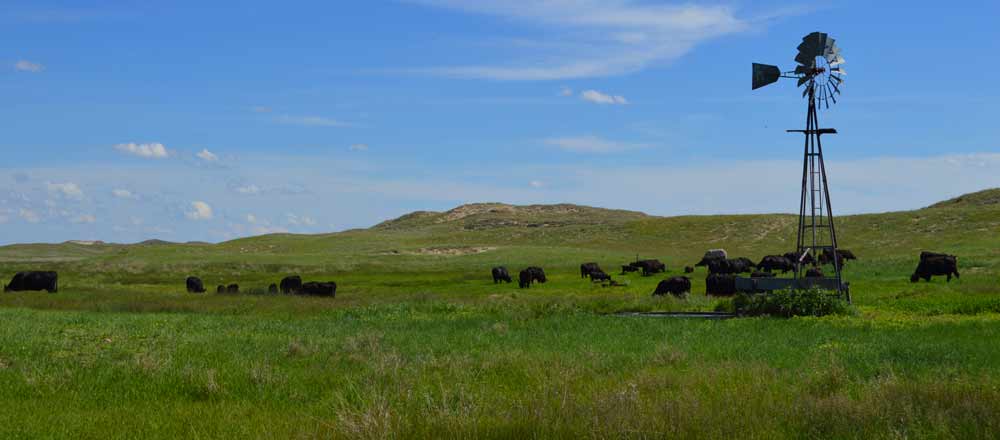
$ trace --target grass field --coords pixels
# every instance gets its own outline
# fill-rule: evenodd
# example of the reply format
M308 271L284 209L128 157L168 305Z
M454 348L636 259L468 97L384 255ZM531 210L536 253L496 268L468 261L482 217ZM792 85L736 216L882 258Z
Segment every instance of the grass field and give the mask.
M754 259L793 248L795 217L783 215L661 217L564 205L515 209L499 205L471 205L444 213L417 213L367 229L320 236L270 235L217 244L17 245L0 248L0 276L6 280L18 270L58 270L61 293L0 293L0 438L187 438L381 438L666 437L1000 438L1000 190L991 190L914 211L839 218L840 242L860 257L846 268L855 302L853 315L813 318L701 321L614 317L610 312L640 310L709 310L719 301L705 297L703 268L694 275L694 293L686 300L649 296L660 277L616 276L626 287L602 288L579 278L578 266L596 260L608 271L639 256L664 260L672 276L698 260L706 248L719 248ZM293 272L309 280L337 280L337 299L257 295L185 294L184 277L197 274L209 288L237 281L244 290L261 289ZM922 249L958 254L962 280L912 284L908 280ZM489 268L500 263L514 271L529 265L543 265L551 281L525 290L490 282Z

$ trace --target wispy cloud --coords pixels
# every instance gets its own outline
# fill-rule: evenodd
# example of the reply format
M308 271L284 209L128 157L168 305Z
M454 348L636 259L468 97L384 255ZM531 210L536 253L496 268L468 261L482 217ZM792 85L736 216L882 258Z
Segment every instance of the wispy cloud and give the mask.
M564 42L557 51L542 44L522 55L523 62L499 65L492 64L438 67L422 70L426 73L463 78L477 78L497 80L554 80L618 75L639 71L657 63L669 62L682 56L703 41L745 31L750 28L750 20L738 17L732 7L689 4L683 5L666 5L628 0L412 0L420 4L463 11L470 13L491 15L531 24Z
M360 144L354 144L349 147L350 152L351 151L358 151L356 152L368 151L369 147L367 144L363 144L359 143Z
M169 157L170 153L162 143L146 143L142 144L132 143L124 143L122 144L115 145L115 149L123 153L139 157L153 159L164 159Z
M40 63L28 61L29 60L19 60L14 64L14 68L18 71L25 72L37 73L41 72L45 70L45 66Z
M77 224L92 224L96 222L96 216L89 214L81 214L71 219L71 222Z
M204 149L196 154L196 157L206 162L218 162L219 159L217 155L213 153L206 149Z
M594 90L585 90L580 95L581 99L593 103L605 105L625 105L629 103L625 97L618 95L610 95Z
M136 195L130 191L125 189L114 189L111 194L117 198L125 199L129 199L136 198Z
M68 198L78 200L83 198L83 192L78 185L72 182L65 183L47 183L47 187L49 192Z
M279 123L292 125L296 125L318 127L338 127L342 128L347 127L352 127L353 124L336 119L319 116L302 116L282 115L276 119Z
M545 140L546 144L566 151L578 153L611 153L648 147L647 145L622 142L608 140L595 136L581 136L579 137L568 137L552 138Z
M21 208L19 211L19 217L25 221L29 223L40 223L40 217L38 213L31 209Z
M191 210L186 212L185 215L188 219L199 221L204 220L210 220L214 218L214 215L212 207L203 201L195 201L191 203Z

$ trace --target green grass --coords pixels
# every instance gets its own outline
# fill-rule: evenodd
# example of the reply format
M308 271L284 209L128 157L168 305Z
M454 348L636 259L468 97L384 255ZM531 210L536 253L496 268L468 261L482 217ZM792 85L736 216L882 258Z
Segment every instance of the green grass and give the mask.
M0 276L7 280L17 269L59 270L61 293L0 294L0 438L298 438L522 438L526 437L745 438L997 438L1000 432L1000 254L1000 192L986 192L918 211L844 217L838 222L843 244L862 258L847 268L857 311L849 316L714 321L620 318L608 314L616 311L712 310L719 302L704 295L704 271L695 273L693 294L685 300L649 296L661 277L615 276L627 287L601 288L579 278L579 263L598 260L609 272L637 255L664 260L674 276L711 247L754 258L790 250L795 217L780 215L661 218L563 205L515 210L496 205L479 205L448 213L419 213L366 230L318 236L271 235L218 244L20 245L0 248ZM236 281L244 288L262 289L291 272L313 280L337 280L337 299L258 295L185 294L184 277L200 275L209 288ZM908 283L918 252L925 249L958 254L962 280ZM528 265L545 266L551 282L525 290L490 282L489 268L499 263L516 270ZM490 247L489 251L465 255L430 255L428 249Z

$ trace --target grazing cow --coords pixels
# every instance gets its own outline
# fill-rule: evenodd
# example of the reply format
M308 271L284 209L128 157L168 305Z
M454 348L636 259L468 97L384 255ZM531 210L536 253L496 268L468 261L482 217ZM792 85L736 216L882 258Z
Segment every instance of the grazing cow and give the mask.
M519 288L530 288L530 286L533 282L546 283L547 279L542 268L532 266L521 271L519 275Z
M502 266L492 268L491 272L494 284L505 282L509 283L513 281L512 280L506 267Z
M303 284L299 292L304 295L318 296L331 297L335 297L337 286L335 282L329 281L331 282L308 282Z
M724 260L728 258L727 252L723 249L714 249L706 251L706 252L701 260L694 266L708 266L712 261L719 260Z
M647 260L642 260L630 263L630 265L642 271L642 276L649 276L656 273L666 272L666 265L657 259L649 259Z
M639 268L630 264L626 265L622 265L622 270L621 275L625 275L627 273L635 272L639 270Z
M751 278L771 278L776 277L776 274L772 272L759 271L755 271L751 273Z
M714 260L708 265L709 273L718 274L736 274L748 272L751 272L756 265L751 261L744 257L737 257L739 258Z
M280 289L281 293L286 294L297 294L302 287L302 281L301 277L297 275L294 275L283 278L280 282Z
M226 287L226 293L231 293L236 294L234 293L239 293L239 285L234 283L235 284L231 284Z
M221 294L226 293L226 287L223 285L218 285L216 291L217 294Z
M797 252L789 252L784 254L784 257L788 259L796 268L802 265L809 265L814 263L815 261L811 253L807 253L803 256Z
M690 292L691 288L691 282L689 278L684 276L674 277L660 281L653 293L653 296L660 296L668 294L671 294L675 296L682 296L685 294Z
M186 279L186 284L187 292L192 293L204 293L206 290L201 279L200 278L191 276Z
M928 252L921 252L919 264L910 279L911 282L917 282L921 277L928 283L932 276L947 276L947 281L950 282L952 275L960 279L960 275L957 269L957 257L952 255Z
M592 282L605 281L612 281L611 276L600 270L590 271L589 275Z
M768 255L763 258L756 267L766 272L779 271L786 273L795 269L795 265L787 257L780 255Z
M604 272L597 263L591 262L587 263L581 264L580 269L581 278L587 278L591 272L595 271Z
M273 283L269 285L268 289L268 293L271 294L277 294L279 290L278 291L278 286L275 284Z
M807 278L824 278L825 276L821 268L817 267L814 267L807 270L805 276Z
M844 249L837 249L837 260L838 266L843 266L846 260L857 260L856 256L850 250ZM833 264L833 255L828 249L824 249L822 253L820 254L819 259L820 264Z
M58 276L56 272L52 271L31 271L29 272L19 272L15 274L10 283L3 287L5 292L32 291L39 291L44 290L50 293L54 293L58 292Z
M729 274L722 274L714 273L707 276L706 281L706 295L719 296L730 296L736 293L735 275Z
M694 272L695 270L695 268L691 266L685 266L684 271L684 273L689 274Z

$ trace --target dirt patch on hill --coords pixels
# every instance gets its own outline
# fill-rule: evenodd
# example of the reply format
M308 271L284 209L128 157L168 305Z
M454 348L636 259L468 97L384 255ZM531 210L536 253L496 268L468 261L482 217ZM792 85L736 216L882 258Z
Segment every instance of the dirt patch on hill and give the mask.
M480 254L498 249L495 247L433 247L431 248L423 248L415 250L391 250L378 253L381 255L415 255L438 256L458 256Z

